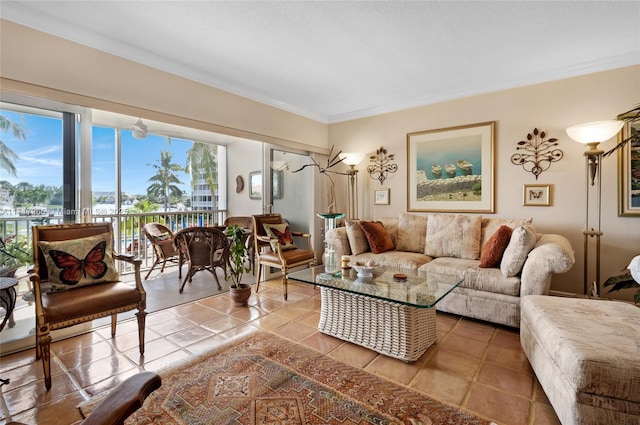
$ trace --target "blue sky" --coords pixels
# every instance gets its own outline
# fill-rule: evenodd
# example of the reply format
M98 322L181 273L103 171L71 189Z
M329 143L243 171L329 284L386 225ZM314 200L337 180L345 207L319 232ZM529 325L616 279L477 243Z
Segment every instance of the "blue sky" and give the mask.
M8 119L21 125L27 132L27 140L16 139L11 132L2 132L1 140L20 157L16 162L17 177L10 176L6 171L0 169L0 180L5 180L14 185L20 182L28 182L34 185L62 186L62 123L60 119L1 110L1 114ZM149 134L145 140L134 139L129 130L121 130L122 146L122 190L131 194L144 194L149 184L148 179L156 172L152 165L159 160L161 150L170 150L173 154L173 162L182 166L186 164L187 150L191 148L192 142L179 139L172 139L169 145L167 138ZM115 129L93 127L92 170L93 179L92 188L94 192L115 192ZM190 177L185 173L181 173L179 178L183 182L182 189L190 192Z

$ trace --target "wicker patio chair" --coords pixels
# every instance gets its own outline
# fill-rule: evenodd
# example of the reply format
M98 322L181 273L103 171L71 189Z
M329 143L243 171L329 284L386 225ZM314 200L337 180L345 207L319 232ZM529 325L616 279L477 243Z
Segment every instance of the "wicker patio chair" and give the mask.
M229 251L229 243L227 237L221 230L210 227L190 227L178 231L175 235L175 242L180 252L181 257L185 259L189 266L189 269L180 287L179 291L181 294L187 281L191 282L193 275L197 272L203 270L208 270L215 278L218 288L221 289L220 283L215 271L216 268L221 268L224 273L228 261Z

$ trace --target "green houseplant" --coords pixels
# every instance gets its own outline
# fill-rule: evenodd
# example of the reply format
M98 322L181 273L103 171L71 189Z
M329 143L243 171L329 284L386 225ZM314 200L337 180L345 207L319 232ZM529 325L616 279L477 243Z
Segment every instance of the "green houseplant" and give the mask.
M225 231L226 235L229 236L230 242L229 260L226 269L226 278L231 279L230 292L231 298L235 306L243 306L247 304L247 301L251 294L251 286L247 284L242 284L241 281L243 274L251 270L244 265L248 257L248 251L245 244L246 238L245 230L237 225L229 226Z
M13 277L17 269L32 262L32 255L31 250L26 238L14 235L2 240L0 238L0 277Z

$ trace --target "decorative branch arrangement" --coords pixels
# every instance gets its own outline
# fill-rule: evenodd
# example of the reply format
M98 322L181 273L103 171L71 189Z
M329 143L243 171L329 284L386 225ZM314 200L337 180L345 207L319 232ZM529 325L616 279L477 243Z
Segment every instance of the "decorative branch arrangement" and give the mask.
M518 142L516 150L524 150L525 152L521 153L517 153L511 156L511 162L516 165L521 165L525 170L534 174L537 181L539 175L550 167L551 163L559 161L563 156L563 152L556 147L558 143L556 138L552 138L545 140L546 134L544 131L540 131L534 127L533 134L529 133L526 141L522 140Z
M327 161L327 165L323 167L313 158L310 159L314 162L311 164L307 164L291 172L295 173L300 171L307 167L316 167L320 173L328 177L330 181L330 187L328 197L328 213L335 213L336 206L335 191L335 183L330 174L346 175L349 173L332 170L330 169L343 161L343 159L339 157L342 151L338 151L335 155L332 155L334 147L332 144Z
M611 149L603 154L604 158L608 157L616 151L623 148L627 143L633 143L640 142L640 132L633 132L628 138L623 140ZM626 112L619 115L616 119L628 122L632 122L640 120L640 104L634 108Z
M376 152L376 154L369 157L370 161L375 163L368 166L367 171L372 179L376 179L380 182L381 186L389 173L394 173L398 170L397 164L391 164L390 161L394 159L394 154L387 154L387 150L383 147L380 147Z

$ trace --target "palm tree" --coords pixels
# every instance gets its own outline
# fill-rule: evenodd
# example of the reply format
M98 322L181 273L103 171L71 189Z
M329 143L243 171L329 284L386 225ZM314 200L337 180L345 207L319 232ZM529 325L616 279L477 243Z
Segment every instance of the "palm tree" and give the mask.
M0 170L3 169L7 171L11 176L16 177L17 175L17 171L15 165L15 161L20 158L16 153L9 148L5 143L0 140ZM26 132L24 128L1 115L0 116L0 129L2 132L11 131L15 137L22 140L26 140Z
M192 188L199 181L204 178L210 189L212 202L215 204L215 196L218 186L218 169L217 146L211 144L194 142L192 147L187 153L187 161L185 171L191 174L191 180ZM211 206L215 209L215 205Z
M168 151L161 151L160 160L156 162L153 166L158 172L148 180L153 183L147 188L147 192L150 197L162 200L164 207L164 211L168 210L170 197L182 197L183 190L176 185L183 184L179 179L175 172L184 171L183 167L176 163L172 163L172 153Z

